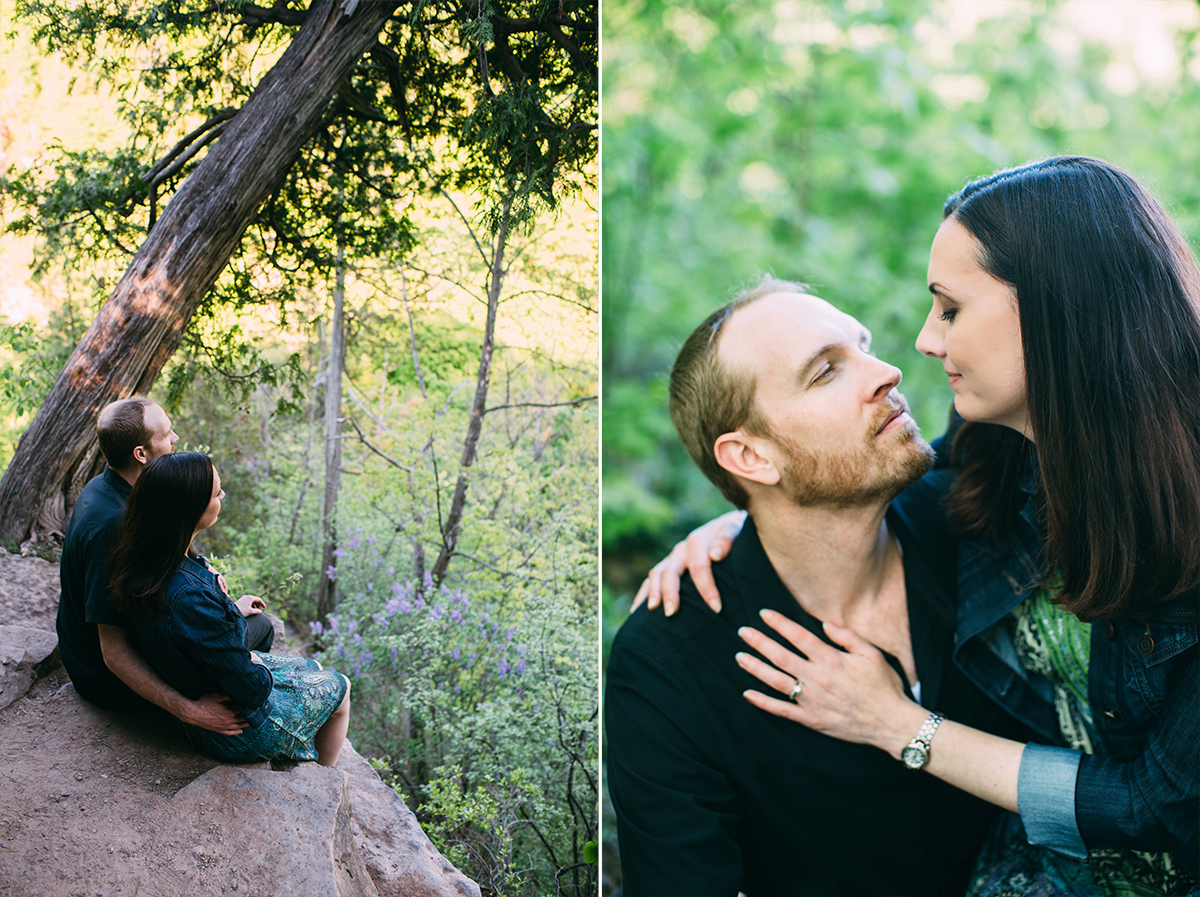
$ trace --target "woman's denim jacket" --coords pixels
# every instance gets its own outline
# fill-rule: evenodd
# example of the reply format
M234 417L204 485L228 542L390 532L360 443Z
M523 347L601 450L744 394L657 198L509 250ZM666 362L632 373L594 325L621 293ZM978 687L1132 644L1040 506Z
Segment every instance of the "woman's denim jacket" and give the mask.
M193 700L212 692L222 692L228 695L243 714L251 728L258 728L265 722L271 709L272 679L266 668L253 662L245 644L245 622L239 610L219 588L216 577L201 561L187 556L169 581L165 591L167 611L135 619L136 647L155 671L178 692Z
M1089 701L1095 729L1096 754L1088 755L1064 747L1030 744L1024 749L1018 777L1018 801L1021 818L1029 841L1085 861L1088 847L1118 847L1170 852L1194 878L1200 878L1198 823L1200 819L1200 696L1198 692L1197 597L1194 592L1160 607L1144 620L1125 615L1092 623L1089 668ZM955 662L977 686L1054 745L1062 744L1049 681L1021 666L1005 618L1036 586L1046 569L1038 516L1040 498L1033 458L1019 485L1026 497L1021 515L1026 527L1012 548L1003 551L986 541L963 541L959 543L958 612L954 651ZM952 471L938 470L929 476L947 475Z

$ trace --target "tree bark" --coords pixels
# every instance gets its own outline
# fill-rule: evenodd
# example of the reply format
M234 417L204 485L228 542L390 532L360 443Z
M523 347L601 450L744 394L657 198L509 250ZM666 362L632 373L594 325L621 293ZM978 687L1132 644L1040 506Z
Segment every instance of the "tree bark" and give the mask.
M442 534L442 543L436 560L431 570L432 583L436 586L442 583L458 542L469 482L470 469L474 462L486 407L486 401L490 382L497 312L505 274L504 261L511 212L514 196L510 194L504 204L499 230L496 235L489 280L487 314L477 379L477 388L471 410L460 463L460 470Z
M0 483L0 542L19 543L61 526L67 511L93 469L96 456L95 419L102 406L117 399L147 392L180 342L192 315L227 263L257 209L316 130L329 103L361 55L375 44L378 33L397 6L380 0L364 0L350 17L343 13L341 0L317 0L291 44L170 202L64 368L20 444Z

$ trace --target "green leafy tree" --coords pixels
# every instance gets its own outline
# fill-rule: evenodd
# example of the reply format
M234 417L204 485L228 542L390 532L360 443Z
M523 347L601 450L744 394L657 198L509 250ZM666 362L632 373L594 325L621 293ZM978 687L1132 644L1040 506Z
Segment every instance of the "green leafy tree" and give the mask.
M58 495L68 505L95 465L89 419L103 402L150 386L230 258L248 273L268 264L287 275L289 287L329 270L340 240L349 259L403 252L407 237L399 196L453 188L479 196L479 212L494 229L527 225L565 190L588 183L582 172L595 153L596 11L594 4L569 4L341 3L323 0L308 10L250 4L112 4L23 3L19 11L37 22L36 38L49 50L85 61L123 95L132 135L129 147L116 153L62 153L54 176L33 172L10 179L6 192L29 213L9 224L16 231L35 229L41 235L44 264L67 256L128 259L140 241L136 258L49 396L0 485L6 538L24 539L39 512ZM228 279L213 297L251 302L259 286L253 275ZM48 458L45 443L50 437L67 448ZM291 68L307 57L322 65ZM148 301L155 314L135 312Z

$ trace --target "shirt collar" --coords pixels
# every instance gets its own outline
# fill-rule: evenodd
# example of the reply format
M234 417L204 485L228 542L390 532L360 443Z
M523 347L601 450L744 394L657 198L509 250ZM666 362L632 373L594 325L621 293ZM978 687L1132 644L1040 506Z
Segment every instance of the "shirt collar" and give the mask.
M950 640L953 623L953 596L948 596L931 569L916 539L911 536L894 511L889 509L887 517L889 528L899 543L903 555L910 633L922 689L922 699L925 706L937 698L942 680L942 659ZM820 621L802 607L782 582L765 552L752 517L747 516L744 527L734 543L727 562L740 584L738 591L748 605L736 610L737 615L746 617L743 625L751 625L764 631L758 610L768 607L801 624L829 644L834 644L826 635ZM898 660L884 651L884 655L899 674L904 675Z
M106 466L102 473L105 482L118 492L121 495L126 498L130 495L132 487L122 476L110 467Z

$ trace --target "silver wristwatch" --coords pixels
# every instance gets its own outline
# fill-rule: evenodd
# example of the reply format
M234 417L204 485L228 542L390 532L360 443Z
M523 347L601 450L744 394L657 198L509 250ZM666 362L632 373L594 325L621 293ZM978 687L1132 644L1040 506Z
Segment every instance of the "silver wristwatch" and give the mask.
M916 735L901 752L901 759L907 768L914 770L921 770L926 766L929 760L932 739L938 727L945 718L937 712L930 714L922 724Z

